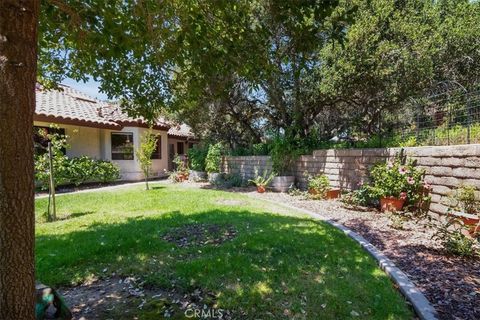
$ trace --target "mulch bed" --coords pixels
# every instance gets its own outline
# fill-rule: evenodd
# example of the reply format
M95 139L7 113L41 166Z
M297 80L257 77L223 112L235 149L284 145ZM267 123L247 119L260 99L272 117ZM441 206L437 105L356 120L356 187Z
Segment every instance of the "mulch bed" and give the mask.
M180 247L182 247L212 245L219 245L227 241L231 240L237 236L237 230L232 225L206 224L199 223L189 224L178 228L174 228L168 231L163 237L164 240L175 244Z
M73 287L59 290L69 306L73 306L71 310L75 319L86 320L138 319L139 314L145 316L149 315L153 318L166 318L183 319L190 315L196 310L204 310L212 312L216 307L217 296L212 292L205 291L200 288L196 288L189 292L182 292L173 286L169 289L164 288L146 287L140 278L112 276L104 279L98 279L92 282ZM232 313L228 310L222 310L223 319L232 319Z
M260 194L253 192L246 193L256 198L272 200L276 202L286 203L301 208L311 210L329 219L340 223L361 235L374 245L395 263L400 269L406 273L437 310L441 319L480 319L480 258L464 258L446 255L437 239L432 239L436 229L424 220L410 220L405 222L401 230L395 228L395 220L386 215L373 210L360 212L345 208L341 202L337 201L307 200L300 196L291 196L287 194L271 193Z

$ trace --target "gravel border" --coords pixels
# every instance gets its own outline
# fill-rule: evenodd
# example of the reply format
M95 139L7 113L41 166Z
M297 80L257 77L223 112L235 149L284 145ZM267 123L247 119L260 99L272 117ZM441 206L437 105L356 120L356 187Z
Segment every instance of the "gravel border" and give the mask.
M283 203L275 202L269 199L263 199L275 205L280 205L290 209L300 211L308 215L313 218L323 221L340 230L360 244L370 255L376 259L381 269L385 271L398 286L401 292L412 305L420 319L425 320L434 320L438 319L438 315L436 311L426 298L408 277L405 273L398 268L395 264L376 248L376 247L361 236L348 228L331 220L325 218L319 214L312 211Z

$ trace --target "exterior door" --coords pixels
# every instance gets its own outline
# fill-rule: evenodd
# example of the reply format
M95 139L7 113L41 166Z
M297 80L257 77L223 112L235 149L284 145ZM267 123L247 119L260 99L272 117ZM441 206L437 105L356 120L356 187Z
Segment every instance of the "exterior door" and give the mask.
M168 169L169 171L173 171L174 167L173 166L173 160L175 155L174 144L168 144Z

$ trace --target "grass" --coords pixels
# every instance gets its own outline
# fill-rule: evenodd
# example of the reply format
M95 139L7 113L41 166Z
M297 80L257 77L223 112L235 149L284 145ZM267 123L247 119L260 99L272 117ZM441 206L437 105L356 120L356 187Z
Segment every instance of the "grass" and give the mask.
M188 293L198 288L214 292L217 297L216 306L230 311L242 319L294 319L342 319L355 317L374 319L412 319L412 312L386 275L379 269L374 261L359 245L339 231L328 225L293 213L289 215L285 210L238 194L212 190L195 189L171 185L155 184L153 190L145 191L140 186L110 191L65 195L57 198L58 214L63 220L51 223L40 222L42 214L46 209L47 199L36 199L37 226L36 231L36 265L37 279L49 285L64 286L79 284L89 279L109 276L113 270L119 276L140 276L150 288L173 288L182 293ZM192 223L232 225L238 230L235 238L217 246L211 245L180 247L162 239L168 231ZM137 310L139 319L161 319L163 315L154 308ZM242 205L233 205L235 200Z

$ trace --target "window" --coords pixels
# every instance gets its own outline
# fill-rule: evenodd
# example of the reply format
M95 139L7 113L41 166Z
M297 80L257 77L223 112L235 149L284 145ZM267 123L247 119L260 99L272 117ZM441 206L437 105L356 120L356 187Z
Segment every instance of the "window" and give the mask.
M184 143L182 142L177 142L177 154L182 155L184 154Z
M133 133L123 132L119 133L111 133L111 144L112 160L133 160L134 158L133 135Z
M161 159L162 157L162 146L161 135L157 135L157 141L156 148L152 155L151 159Z
M49 139L48 135L53 134L57 134L61 136L65 137L65 128L60 128L40 126L34 126L34 150L35 154L43 154L47 152L48 145ZM66 154L66 149L62 148L61 150L63 154Z

